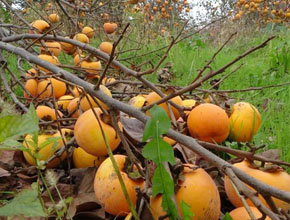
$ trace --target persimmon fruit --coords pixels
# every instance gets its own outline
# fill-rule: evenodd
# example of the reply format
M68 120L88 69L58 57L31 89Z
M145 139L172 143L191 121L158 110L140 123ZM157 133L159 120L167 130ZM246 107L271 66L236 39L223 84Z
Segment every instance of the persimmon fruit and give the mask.
M75 167L78 168L95 167L97 167L107 158L103 156L99 157L89 154L80 147L79 147L75 149L74 148L73 155L73 162Z
M220 107L216 105L208 103L204 103L196 107L190 112L187 120L187 124L190 135L194 138L204 141L212 143L220 143L224 141L228 137L229 133L229 119L225 111Z
M247 160L245 160L239 163L235 163L233 166L241 170L247 174L260 181L264 183L284 191L290 192L290 175L282 169L278 169L272 172L263 171L258 169L253 168ZM228 177L226 176L224 181L225 189L227 195L232 204L236 207L242 207L243 205L242 201L240 199L233 188L232 184ZM276 198L272 198L277 208L280 208L286 211L290 210L290 204ZM263 196L259 195L259 199L267 206L267 205L265 201L262 197ZM250 206L254 206L250 200L246 199L247 202Z
M104 132L105 137L108 145L113 152L117 148L120 143L120 138L117 134L115 130L111 125L107 124L103 121L101 117L102 111L98 108L94 108L94 111L92 109L88 110L79 116L74 127L74 133L76 141L81 148L83 148L86 152L95 156L104 156L108 155L106 143L102 133L101 126ZM94 113L94 112L96 113L96 117Z
M110 158L107 158L99 167L95 176L94 183L94 189L97 201L104 209L107 213L117 216L126 216L130 211L129 205L127 203L118 178L116 174L112 163ZM127 156L121 155L114 155L114 158L121 173L122 178L124 182L131 201L134 206L135 206L137 198L135 188L138 187L142 189L144 185L144 181L142 179L138 180L133 180L128 177L127 173L124 172L124 164Z
M260 126L261 122L261 117L259 112L254 106L249 103L245 102L239 102L234 105L232 109L232 113L230 117L230 134L232 139L238 142L249 142L257 132Z
M217 220L219 219L221 204L219 193L217 187L211 177L202 168L198 168L192 165L185 164L183 175L183 180L179 180L179 185L180 187L175 194L179 211L181 212L180 204L182 200L189 206L191 211L194 215L193 220ZM150 201L150 205L152 213L154 219L158 220L162 216L166 214L161 205L162 201L162 196L159 195L154 198L152 197Z
M249 220L251 219L247 211L244 207L241 207L237 208L231 211L229 214L232 218L234 220ZM256 219L258 219L262 217L262 213L255 207L251 207L250 205L250 208ZM265 220L272 220L268 217L266 217Z

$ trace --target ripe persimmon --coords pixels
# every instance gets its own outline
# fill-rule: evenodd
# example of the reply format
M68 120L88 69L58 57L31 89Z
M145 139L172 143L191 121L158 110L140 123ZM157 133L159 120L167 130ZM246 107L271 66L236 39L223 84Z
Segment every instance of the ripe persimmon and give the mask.
M57 133L56 133L52 135L46 134L42 134L38 135L38 143L37 145L33 144L33 140L31 135L27 135L25 138L23 143L24 147L28 148L30 152L26 151L23 152L24 157L28 164L34 166L36 165L36 161L46 161L52 157L56 151L60 149L63 145L63 142L59 133L58 131ZM58 164L66 158L67 153L65 152L60 156L62 157L57 157L48 163L46 167L48 168L52 168L58 166ZM57 138L55 141L48 144L44 146L40 146L50 138Z
M54 98L58 98L62 96L66 93L66 84L63 82L59 80L52 78L50 79L43 80L38 83L38 94L40 98L45 98L52 97L54 93Z
M52 14L50 14L49 17L48 17L51 23L58 23L60 20L60 18L58 14L54 13Z
M88 36L82 33L80 33L76 34L73 38L73 40L76 40L81 42L84 43L88 44L89 42L89 38L87 37Z
M108 34L111 34L115 32L117 28L117 24L115 23L104 23L103 27L105 32Z
M182 200L183 201L190 206L190 210L194 215L193 219L198 220L217 220L219 219L221 204L219 193L217 187L211 177L202 168L198 168L194 166L189 164L185 164L183 175L183 180L179 180L179 184L180 188L176 191L176 197L178 208L181 214L181 210L180 205ZM161 205L162 201L162 196L158 195L150 200L150 205L152 213L154 219L157 220L162 216L166 214Z
M196 105L196 101L192 99L187 99L182 101L182 105L185 107L193 109L192 108ZM187 116L190 112L189 110L188 110L186 110L184 111Z
M233 106L232 113L230 117L230 134L232 138L236 141L241 142L247 142L251 141L252 137L256 134L259 128L261 123L261 119L259 111L252 105L249 103L244 102L241 102L237 103Z
M44 121L49 121L56 120L57 118L56 112L55 109L53 109L47 106L41 105L39 105L36 109L36 113L39 119L46 120ZM58 113L58 117L62 117L63 115L59 110Z
M241 207L237 208L233 210L229 213L233 220L247 220L251 219L246 209L244 208L246 207ZM250 205L250 208L256 219L258 219L262 217L262 213L255 207L251 207ZM270 220L270 218L268 217L266 217L265 220Z
M113 47L113 44L109 42L102 42L99 47L101 51L102 51L110 55L112 51Z
M87 26L82 29L82 33L84 34L89 38L93 38L95 33L94 34L94 30L90 27Z
M254 178L264 183L274 187L278 189L290 192L290 175L282 169L278 169L272 172L263 171L252 167L248 161L246 160L243 161L239 163L235 163L233 166L243 171ZM233 188L232 184L228 177L226 176L224 181L226 194L231 202L235 207L242 207L243 205L242 201L240 199ZM275 205L279 208L283 209L284 211L288 211L290 208L290 204L281 200L274 198L272 198ZM260 194L259 198L267 207L267 204ZM250 200L246 199L247 203L251 206L254 206Z
M212 143L217 142L215 143L220 143L224 141L228 137L229 133L229 119L225 111L220 107L216 105L208 103L204 103L196 107L190 112L187 120L187 124L190 135L194 138L204 141Z
M69 104L74 98L73 96L69 95L65 95L60 97L59 98L57 102L58 109L59 108L63 108L61 109L67 110L67 108Z
M89 154L84 150L80 147L79 147L75 149L74 148L73 155L73 162L75 167L78 168L95 167L97 167L107 158L103 156L99 157Z
M101 62L99 61L88 61L84 60L80 62L80 67L85 70L88 74L93 75L97 75L101 72L102 68Z
M152 104L157 101L161 99L161 97L155 92L150 92L146 97L146 106ZM178 96L171 99L170 100L175 103L181 106L182 106L182 99ZM158 105L163 108L166 112L169 117L170 117L170 113L168 107L166 103L163 103ZM179 111L175 108L171 106L172 111L175 118L176 119L178 119L180 116ZM147 111L146 114L150 115L149 111L148 113Z
M33 79L30 79L26 81L25 85L25 89L29 92L32 97L36 97L38 93L37 92L38 84L37 80ZM24 91L24 97L28 100L30 100L30 96Z
M43 54L46 50L47 47L47 50L49 51L49 55L52 55L57 57L57 55L58 57L62 49L61 50L61 46L60 43L56 42L45 42L45 47L46 45L46 48L42 48L44 47L41 47L41 51Z
M80 109L78 107L80 98L79 100L79 97L76 97L78 98L74 98L68 105L67 108L69 115L73 118L78 118L80 115Z
M37 56L39 57L37 58L39 58L45 61L49 62L54 65L58 65L60 64L57 57L56 56L52 56L45 54L41 54ZM50 72L50 71L39 65L37 65L38 68L43 71L47 73Z
M127 203L119 181L110 158L107 158L99 167L95 176L94 185L94 189L97 201L104 209L107 213L117 216L126 216L130 211L129 205ZM144 185L144 181L142 179L138 180L133 180L128 177L127 173L124 172L124 164L127 156L121 155L114 155L114 159L116 160L117 165L120 170L122 178L124 182L131 201L134 207L137 199L135 188L138 187L142 189Z
M38 30L39 33L42 33L50 27L50 26L46 21L42 20L36 20L31 24L32 26L33 27Z
M94 108L94 111L92 109L88 110L79 116L74 127L74 132L75 138L79 146L83 148L86 152L95 156L105 156L108 154L105 140L102 133L101 126L102 126L108 146L110 147L112 151L116 149L120 143L120 138L117 134L115 130L111 125L107 124L103 121L101 117L102 111L98 108ZM96 117L94 113L94 112L96 113Z
M85 97L81 98L80 105L80 106L82 110L83 111L87 111L85 110L91 109L90 103L93 107L99 107L99 105L100 105L107 110L108 108L106 104L99 100L100 99L94 98L96 99L98 103L95 102L93 98L89 95L86 96L88 97ZM106 87L102 85L100 85L100 89L107 95L111 97L112 97L112 95L109 89Z
M60 42L61 46L63 51L68 54L72 54L76 51L76 47L72 44L65 42ZM68 37L64 37L69 39L71 38Z

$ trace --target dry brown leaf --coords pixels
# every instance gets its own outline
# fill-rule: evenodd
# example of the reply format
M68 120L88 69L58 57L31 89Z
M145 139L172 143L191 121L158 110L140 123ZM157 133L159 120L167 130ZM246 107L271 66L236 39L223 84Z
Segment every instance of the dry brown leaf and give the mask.
M0 178L3 177L7 177L11 175L10 172L9 172L6 170L0 167Z
M142 143L143 133L145 125L137 119L128 117L126 114L122 113L120 115L120 121L124 130L126 135L127 135L136 142L140 143L141 141Z

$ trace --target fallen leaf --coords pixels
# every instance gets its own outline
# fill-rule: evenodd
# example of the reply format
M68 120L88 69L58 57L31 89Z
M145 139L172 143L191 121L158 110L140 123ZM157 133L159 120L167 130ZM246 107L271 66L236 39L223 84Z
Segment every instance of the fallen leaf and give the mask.
M279 149L271 149L269 150L268 150L258 154L259 155L265 157L269 159L278 160L280 158L281 154L281 150Z
M14 164L14 158L13 160L15 152L14 150L0 150L0 163L5 164L3 165L13 166Z
M143 133L145 126L142 122L134 118L132 118L123 113L121 113L120 116L120 121L122 125L123 129L123 132L124 130L126 135L127 135L136 142L140 143L141 141L142 143Z
M0 167L0 178L3 177L7 177L11 175L10 172L9 172L6 170Z

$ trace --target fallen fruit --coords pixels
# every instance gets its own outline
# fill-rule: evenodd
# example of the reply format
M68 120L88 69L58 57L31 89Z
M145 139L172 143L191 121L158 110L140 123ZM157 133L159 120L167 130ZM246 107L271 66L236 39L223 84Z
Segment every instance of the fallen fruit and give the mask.
M239 163L235 163L233 166L243 171L247 174L262 182L281 190L285 191L290 192L290 175L282 169L278 169L272 172L268 172L257 169L251 167L250 163L245 160ZM235 207L241 207L243 206L242 202L238 196L233 188L232 184L228 177L226 176L224 181L226 194L231 202ZM277 198L272 198L277 208L280 208L287 212L290 208L290 204L281 200L275 199ZM266 202L265 201L259 193L259 199L267 206ZM246 199L247 203L251 206L254 206L250 200Z
M180 187L176 193L176 197L178 208L181 214L180 205L182 201L189 205L191 211L194 215L193 220L217 220L219 219L221 204L219 193L215 184L211 177L202 168L198 168L194 166L189 164L185 164L183 175L183 180L179 180L179 185ZM150 205L153 217L157 220L162 216L166 214L161 205L162 201L162 196L156 196L155 198L151 198ZM168 220L168 218L165 219Z
M228 137L230 129L229 123L229 119L226 113L223 109L216 105L208 103L200 105L196 107L190 112L187 120L187 124L190 135L194 138L204 141L212 143L220 143L224 141Z
M232 110L233 110L231 115L230 118L230 132L231 138L238 142L249 142L257 132L259 128L261 123L261 119L259 111L252 105L249 103L243 102L239 102L234 105Z
M127 203L118 178L116 174L110 158L107 158L100 166L97 171L94 182L94 189L97 201L104 209L107 213L117 216L126 216L130 211L129 206ZM124 164L127 156L121 155L114 155L114 158L121 173L122 178L124 182L131 201L134 207L137 199L135 188L138 187L142 189L144 185L143 179L135 180L130 179L124 171Z
M78 168L95 167L97 167L107 158L102 156L101 157L97 157L93 155L89 154L80 147L74 149L73 154L73 162L75 167Z
M94 108L94 111L92 109L88 110L81 115L80 115L75 124L74 131L75 138L79 146L83 148L86 152L95 156L105 156L108 154L106 145L101 129L101 125L104 132L105 137L108 145L113 152L117 148L120 143L120 139L115 130L111 125L107 124L103 121L101 117L102 111L98 108ZM96 117L94 113L94 112L96 113ZM96 118L97 115L98 120Z
M244 208L246 207L241 207L237 208L233 210L229 213L233 220L247 220L251 219L246 209ZM250 208L256 219L258 219L262 217L262 213L255 207L251 207L250 205ZM270 220L270 218L268 217L266 217L265 220Z

